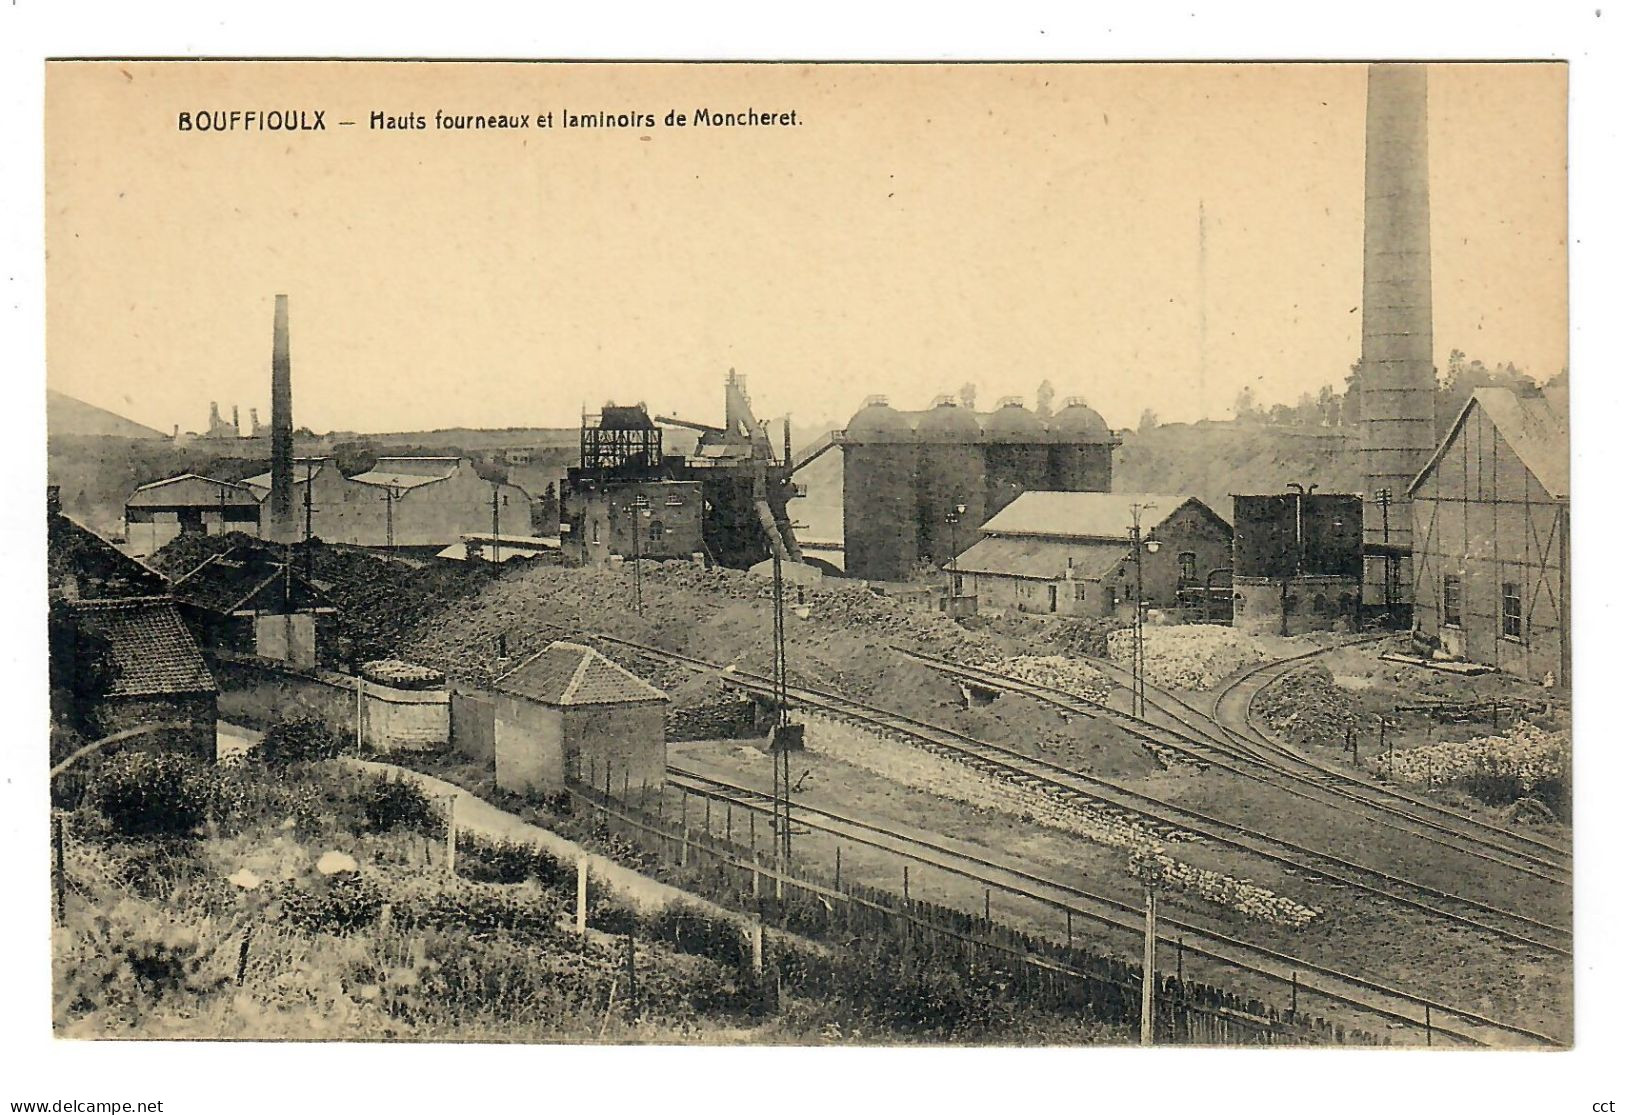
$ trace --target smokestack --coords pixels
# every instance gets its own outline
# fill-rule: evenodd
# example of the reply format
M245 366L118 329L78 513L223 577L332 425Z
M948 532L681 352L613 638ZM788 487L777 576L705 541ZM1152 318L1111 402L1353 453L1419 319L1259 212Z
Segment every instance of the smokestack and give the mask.
M234 433L238 436L241 436L241 429L239 411L238 405L234 404L232 408L232 425Z
M272 366L272 446L270 512L270 540L289 544L297 538L293 494L293 429L287 295L277 294L275 300Z
M1366 552L1363 598L1366 604L1411 604L1411 505L1404 492L1435 448L1433 342L1431 297L1426 66L1417 64L1375 64L1368 68L1361 373L1362 459L1364 478L1363 536Z

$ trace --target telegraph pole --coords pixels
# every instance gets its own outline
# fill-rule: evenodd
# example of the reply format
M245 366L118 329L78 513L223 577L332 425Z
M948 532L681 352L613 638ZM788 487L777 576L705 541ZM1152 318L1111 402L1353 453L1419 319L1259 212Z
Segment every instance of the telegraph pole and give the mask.
M1145 714L1145 659L1143 621L1144 604L1143 595L1143 572L1142 549L1154 552L1159 542L1142 542L1141 527L1141 511L1155 508L1154 504L1136 504L1131 505L1132 524L1130 530L1130 539L1135 571L1135 592L1133 626L1132 687L1131 709L1134 716L1143 718Z
M493 484L491 501L492 505L492 520L493 566L500 570L499 490L497 485Z

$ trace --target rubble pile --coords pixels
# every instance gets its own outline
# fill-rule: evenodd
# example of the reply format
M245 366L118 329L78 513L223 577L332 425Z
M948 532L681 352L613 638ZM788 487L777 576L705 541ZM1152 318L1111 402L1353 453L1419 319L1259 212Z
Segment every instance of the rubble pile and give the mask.
M1514 783L1523 794L1533 793L1542 783L1566 782L1571 762L1571 741L1568 732L1543 730L1526 722L1517 726L1508 736L1489 736L1412 748L1378 756L1377 767L1380 773L1393 780L1426 786L1463 784L1476 779L1504 779Z
M1145 677L1149 683L1163 687L1187 690L1211 690L1231 674L1264 660L1265 656L1252 637L1227 626L1211 625L1182 625L1164 627L1150 626L1143 629L1145 656ZM1107 640L1111 660L1123 666L1132 665L1134 638L1132 630L1124 629L1111 633Z
M678 741L751 738L760 735L756 730L756 703L749 699L732 699L724 697L679 707L672 708L667 718L666 736L668 741Z
M1001 659L987 668L1009 676L1062 691L1091 702L1104 702L1110 694L1112 684L1100 671L1079 660L1061 655L1025 656Z
M1255 700L1253 710L1269 728L1299 746L1311 745L1341 748L1346 743L1348 729L1356 726L1360 710L1354 695L1336 683L1331 672L1323 666L1315 665L1289 672L1266 687Z

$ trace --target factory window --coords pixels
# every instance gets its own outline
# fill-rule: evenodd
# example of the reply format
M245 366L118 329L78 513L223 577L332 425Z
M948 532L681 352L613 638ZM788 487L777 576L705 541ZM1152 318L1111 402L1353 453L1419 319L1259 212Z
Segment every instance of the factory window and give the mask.
M649 540L652 542L657 542L661 540L665 532L663 522L659 520L654 520L650 523L649 530Z
M1178 569L1179 581L1181 585L1195 584L1197 578L1196 553L1187 551L1178 554Z
M1075 599L1079 602L1084 602L1086 598L1086 586L1080 583L1075 585Z
M1460 574L1445 573L1443 577L1443 590L1442 597L1443 623L1449 626L1460 627L1462 620L1462 587Z
M679 495L671 495L666 497L665 501L665 505L669 507L681 507L684 503L683 497Z
M1522 639L1522 631L1521 586L1515 582L1505 582L1502 587L1502 623L1504 636L1513 639Z
M1312 600L1311 609L1314 614L1319 615L1323 615L1327 613L1328 602L1325 594L1316 594Z
M600 539L599 522L595 519L592 523L591 540L592 544L600 544Z

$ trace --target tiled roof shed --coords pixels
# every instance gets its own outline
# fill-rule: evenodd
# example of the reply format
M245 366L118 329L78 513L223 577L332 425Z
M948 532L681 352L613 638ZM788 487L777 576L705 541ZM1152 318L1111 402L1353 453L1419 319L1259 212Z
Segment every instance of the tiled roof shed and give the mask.
M609 705L664 702L670 700L666 694L588 646L558 640L497 680L497 691L557 706Z
M192 636L185 627L173 601L165 597L130 598L80 601L74 605L74 614L83 630L105 637L109 645L116 675L107 697L149 697L216 693L216 685Z

